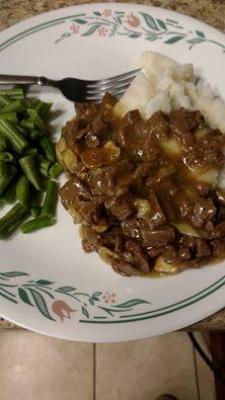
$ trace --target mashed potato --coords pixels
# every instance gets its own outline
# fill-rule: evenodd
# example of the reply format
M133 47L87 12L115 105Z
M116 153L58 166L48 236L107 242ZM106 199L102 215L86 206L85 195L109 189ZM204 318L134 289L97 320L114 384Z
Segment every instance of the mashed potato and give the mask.
M218 129L225 134L225 105L219 97L214 94L212 88L201 79L197 78L194 72L193 65L189 64L180 65L167 57L155 52L143 52L140 62L141 71L137 76L116 106L115 111L117 115L122 116L127 112L134 109L139 109L143 118L147 119L153 114L158 111L168 113L175 109L182 107L192 110L199 110L209 125L213 128Z

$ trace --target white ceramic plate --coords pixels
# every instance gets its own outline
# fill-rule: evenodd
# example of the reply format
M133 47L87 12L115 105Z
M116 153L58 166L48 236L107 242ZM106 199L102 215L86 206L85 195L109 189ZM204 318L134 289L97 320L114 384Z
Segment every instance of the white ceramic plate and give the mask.
M178 275L159 279L125 278L117 274L94 254L87 255L82 252L77 229L63 207L59 205L57 226L29 235L17 234L10 240L0 242L0 316L28 328L49 335L67 339L98 342L120 341L148 337L178 329L193 323L217 311L225 306L225 263L184 272ZM0 38L0 73L37 74L57 78L70 76L86 78L102 78L126 71L135 67L141 53L146 49L159 51L182 63L190 61L225 99L225 35L203 23L189 17L158 8L147 7L139 5L106 3L67 8L43 14L22 22L1 33ZM45 89L35 91L42 98L53 102L57 117L55 124L58 133L66 120L73 115L73 105L54 91Z

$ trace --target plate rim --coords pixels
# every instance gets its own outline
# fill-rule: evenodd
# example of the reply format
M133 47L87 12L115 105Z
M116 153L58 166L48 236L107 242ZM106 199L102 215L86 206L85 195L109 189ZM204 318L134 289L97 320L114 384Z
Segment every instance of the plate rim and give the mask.
M184 14L175 11L169 10L159 7L155 7L146 5L129 3L89 3L81 5L76 5L55 10L51 10L44 13L40 14L34 16L23 20L0 32L0 39L3 34L7 34L14 29L17 30L21 28L25 24L32 23L37 20L38 21L41 17L46 16L50 16L50 14L61 14L62 10L64 14L67 11L79 9L88 9L108 7L121 7L127 10L127 7L133 8L138 10L143 8L149 11L153 10L165 11L172 15L176 15L183 18L192 20L194 22L205 26L205 28L212 30L218 35L219 34L223 36L223 40L225 36L224 33L211 26L204 22ZM123 321L128 323L140 321L142 319L137 319L139 320L135 320ZM203 291L205 291L211 286L217 284L215 282ZM191 298L197 296L199 292L195 295L191 296ZM5 42L0 43L0 48ZM25 31L21 32L21 36ZM32 326L28 328L32 330ZM71 15L68 15L68 18L71 17ZM223 276L220 280L221 280L225 277ZM190 305L188 303L187 307ZM211 315L207 314L206 316ZM199 318L202 319L202 316ZM63 17L64 19L67 17ZM2 50L4 50L5 46ZM222 308L223 306L219 307ZM110 323L110 321L107 322ZM140 335L137 336L140 337Z

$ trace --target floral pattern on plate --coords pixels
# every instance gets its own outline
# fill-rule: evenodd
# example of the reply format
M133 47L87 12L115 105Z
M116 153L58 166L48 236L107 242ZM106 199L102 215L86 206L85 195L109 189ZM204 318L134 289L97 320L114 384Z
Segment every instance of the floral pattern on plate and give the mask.
M171 45L180 41L185 41L190 49L197 45L208 42L213 44L221 48L224 53L225 51L225 45L209 38L206 35L203 31L197 30L185 30L183 26L177 21L169 18L161 19L153 17L151 14L144 12L129 12L115 11L107 8L102 11L94 11L91 13L84 13L78 15L71 20L67 30L58 38L55 41L56 44L73 35L88 36L96 35L100 37L110 37L118 35L128 37L132 39L136 39L140 37L144 37L144 39L152 42L157 40L161 40L166 44Z

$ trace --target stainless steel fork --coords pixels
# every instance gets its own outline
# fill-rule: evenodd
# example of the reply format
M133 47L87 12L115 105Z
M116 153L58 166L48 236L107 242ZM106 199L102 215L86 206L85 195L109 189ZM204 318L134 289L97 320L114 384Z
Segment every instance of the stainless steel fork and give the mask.
M49 79L46 77L7 75L0 75L0 84L22 84L27 85L50 86L59 90L68 100L78 102L99 102L107 91L108 92L119 98L125 91L140 70L141 69L136 69L107 79L95 80L86 80L71 78L67 78L58 80Z

